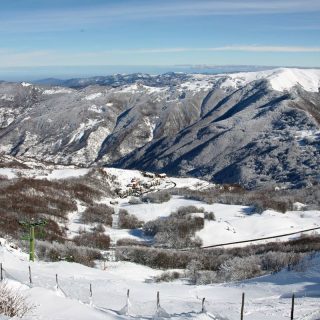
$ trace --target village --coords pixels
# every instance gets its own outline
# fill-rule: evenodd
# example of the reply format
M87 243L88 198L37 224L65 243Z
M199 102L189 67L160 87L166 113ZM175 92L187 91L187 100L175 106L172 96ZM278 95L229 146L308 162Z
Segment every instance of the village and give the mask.
M126 190L119 190L119 197L124 198L130 196L140 196L143 194L153 191L157 189L166 189L170 185L175 186L175 183L166 179L167 175L164 173L158 173L158 174L147 172L142 172L143 177L148 178L148 180L143 180L137 177L132 178L130 183L126 185Z

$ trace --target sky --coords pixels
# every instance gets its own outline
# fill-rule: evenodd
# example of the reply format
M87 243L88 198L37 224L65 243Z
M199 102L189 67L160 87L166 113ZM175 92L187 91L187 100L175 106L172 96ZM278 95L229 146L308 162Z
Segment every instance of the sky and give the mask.
M84 67L98 71L100 66L125 66L160 66L201 65L250 65L320 67L320 0L92 0L0 0L0 75L6 71L29 70L40 68L43 72L56 68Z

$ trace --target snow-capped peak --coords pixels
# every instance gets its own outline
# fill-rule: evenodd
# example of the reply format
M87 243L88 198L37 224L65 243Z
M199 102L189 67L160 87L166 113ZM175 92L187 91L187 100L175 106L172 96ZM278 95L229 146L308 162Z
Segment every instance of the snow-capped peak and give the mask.
M289 90L294 86L299 85L305 90L311 92L318 92L320 85L320 69L309 69L287 68L277 68L277 69L255 72L246 72L238 73L227 75L228 77L224 83L222 87L233 87L238 88L243 86L251 82L256 80L265 79L269 81L273 89L278 91L282 91Z
M24 87L28 87L33 85L30 83L25 82L21 82L21 85Z

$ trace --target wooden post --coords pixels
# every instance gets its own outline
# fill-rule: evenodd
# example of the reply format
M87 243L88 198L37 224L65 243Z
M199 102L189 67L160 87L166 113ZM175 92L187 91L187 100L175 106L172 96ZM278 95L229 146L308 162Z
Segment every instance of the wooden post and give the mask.
M205 298L203 298L202 301L202 313L206 312L205 311Z
M0 267L0 280L3 281L3 267L1 262Z
M56 283L57 289L59 287L58 280L58 274L56 274Z
M127 297L126 306L127 310L126 311L126 315L129 315L129 306L130 304L129 299L130 295L130 291L128 288L127 293Z
M31 266L28 267L29 271L29 281L31 285L32 283L32 277L31 270Z
M158 290L157 295L157 309L160 308L160 295Z
M242 298L241 313L241 318L239 319L243 320L244 308L245 294L246 293L242 293Z
M292 298L291 313L291 318L289 319L293 320L294 318L294 304L295 296L293 292Z
M31 225L30 228L30 237L29 241L30 241L29 259L30 261L34 261L35 251L35 229L34 225Z
M90 294L90 298L92 298L93 294L92 289L92 285L90 282L90 289L89 287Z

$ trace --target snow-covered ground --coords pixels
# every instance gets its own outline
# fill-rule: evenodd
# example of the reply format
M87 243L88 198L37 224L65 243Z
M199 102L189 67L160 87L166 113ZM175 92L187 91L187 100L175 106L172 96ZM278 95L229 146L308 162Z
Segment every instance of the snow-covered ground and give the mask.
M270 210L266 210L261 214L254 214L253 209L249 207L233 205L226 205L217 203L210 205L203 202L187 199L177 196L173 196L168 202L160 203L146 203L131 205L128 201L131 197L120 199L113 199L105 198L100 201L109 205L111 200L119 203L115 205L116 209L126 209L130 214L134 214L138 219L147 222L162 217L166 217L179 208L185 206L195 206L199 208L204 208L206 212L213 212L217 221L210 221L206 220L204 228L195 234L202 239L204 246L261 238L296 232L306 229L320 227L320 211L290 211L285 214ZM83 176L89 172L90 169L66 167L51 170L37 169L22 169L0 168L0 175L4 175L11 179L20 176L32 177L38 179L48 179L48 180L73 178ZM195 190L202 190L214 187L218 187L208 182L193 178L176 178L168 177L160 180L160 185L156 186L154 190L161 190L175 186L178 188L187 188ZM105 172L114 177L117 184L122 190L126 190L132 179L138 179L143 183L152 181L152 179L144 176L139 170L128 170L112 168L104 168ZM139 230L125 230L106 228L106 234L109 234L114 242L122 238L129 238L139 240L147 240ZM68 228L70 232L70 236L74 236L80 228L87 229L91 227L79 223L81 213L86 209L78 202L78 212L70 213L69 218ZM283 241L297 237L299 234L278 238Z
M131 263L119 262L108 262L105 270L89 268L78 264L65 262L49 263L39 262L29 263L27 255L4 245L0 247L0 260L5 270L5 277L8 285L19 289L21 293L27 296L29 302L36 306L32 313L25 317L25 319L67 320L72 319L82 320L109 319L153 319L156 311L156 292L160 291L160 303L171 319L239 319L241 296L242 292L246 293L244 315L246 320L268 320L273 319L282 320L289 319L292 293L296 293L295 320L313 320L320 319L319 299L320 295L320 257L314 258L307 270L302 272L290 271L283 271L277 274L265 276L242 282L201 286L189 285L180 280L172 283L154 283L149 280L162 272ZM126 290L130 288L130 302L128 315L121 315L120 311L126 304ZM200 313L201 307L201 300L204 296L206 300L206 307L207 313ZM28 269L31 265L33 284L29 285ZM89 298L89 288L92 283L93 297ZM56 287L55 277L58 273L59 288Z
M27 320L36 319L56 320L73 319L149 319L156 318L156 292L160 291L161 305L172 319L239 319L241 296L242 292L246 292L245 320L289 319L292 292L296 294L295 320L320 320L319 300L320 296L320 256L316 257L304 272L286 271L241 282L200 286L189 285L183 280L178 280L172 283L152 283L152 277L160 275L162 271L126 262L106 262L106 271L103 264L94 269L73 263L63 262L51 263L39 262L29 263L27 255L8 246L1 238L0 260L5 270L5 277L8 285L19 289L36 307L32 313L26 317ZM284 214L269 210L256 215L250 207L232 205L214 204L210 205L202 202L175 196L167 202L159 204L145 203L134 205L128 203L129 198L115 199L105 198L100 201L109 205L111 200L118 211L121 207L142 220L148 221L167 216L172 212L183 206L197 206L215 214L216 221L205 221L205 228L196 233L203 241L204 246L276 235L320 226L320 211L292 211ZM41 179L64 179L82 176L88 173L87 169L70 168L47 170L0 169L0 174L13 178L20 176L22 171L25 175ZM164 189L173 185L201 190L214 186L207 182L195 179L164 178L158 188ZM124 189L133 178L149 181L138 171L134 171L106 168L106 172L116 177L117 185ZM91 228L80 223L79 219L86 206L78 201L78 210L69 214L68 236L73 237L81 227ZM124 230L107 228L105 232L111 236L113 243L122 238L145 239L139 230ZM131 291L128 315L121 314L120 310L125 306L127 288ZM33 285L28 284L28 265L32 267ZM200 313L202 297L206 298L206 313ZM89 298L89 288L91 282L93 290L93 298ZM60 287L56 288L55 277L58 273ZM286 236L282 240L297 236Z
M222 88L226 88L231 87L238 88L244 86L244 85L256 80L265 79L269 82L274 90L281 91L289 90L293 87L297 85L301 87L305 90L311 92L318 92L319 88L320 70L318 69L308 69L286 68L278 68L264 71L252 72L246 72L230 74L226 74L227 80L223 82Z
M161 217L166 217L172 212L183 206L195 206L199 208L203 208L208 212L213 212L217 221L205 221L205 227L195 234L203 240L203 246L206 246L231 242L247 240L295 232L306 229L320 227L320 211L290 211L285 214L270 210L266 210L261 214L254 214L251 207L233 205L215 204L210 205L203 202L186 199L175 196L167 202L159 204L147 203L132 205L125 202L121 203L121 208L125 209L130 213L135 215L141 220L146 222ZM296 235L281 237L280 240L287 240L298 236Z

